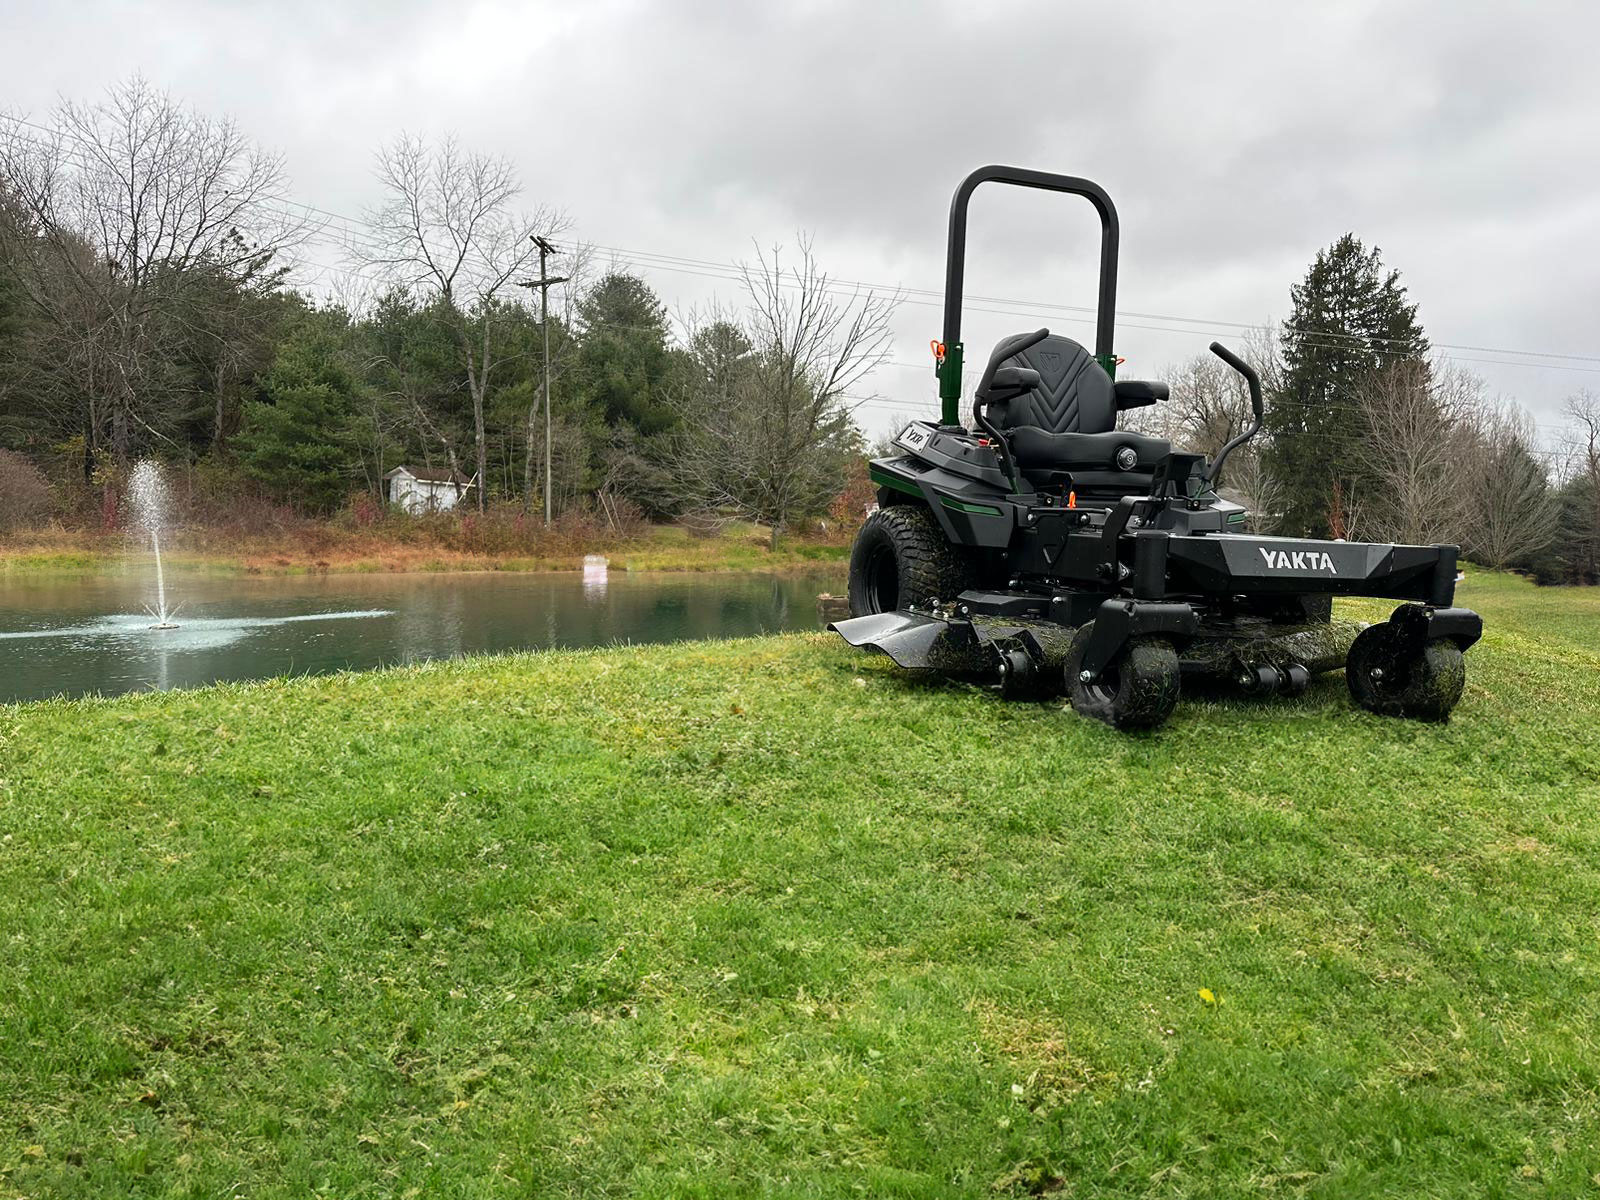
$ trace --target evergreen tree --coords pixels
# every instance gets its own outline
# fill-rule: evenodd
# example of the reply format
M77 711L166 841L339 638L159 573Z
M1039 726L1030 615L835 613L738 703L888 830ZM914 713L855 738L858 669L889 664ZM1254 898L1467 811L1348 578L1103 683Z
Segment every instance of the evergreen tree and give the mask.
M359 321L354 323L346 340L348 358L360 375L363 417L360 432L369 474L375 479L394 466L410 463L436 469L449 467L470 476L473 432L471 398L459 352L451 331L459 316L442 301L422 299L399 287L381 294Z
M359 468L351 432L358 418L356 385L338 362L336 336L314 319L306 323L283 346L271 371L261 380L258 398L246 402L243 428L235 443L246 471L280 499L308 511L326 513L339 506Z
M627 423L645 435L662 432L674 422L674 415L662 392L669 368L667 311L645 281L632 275L614 271L602 278L577 307L584 338L578 365L579 385L587 401L600 410L607 425Z
M1551 540L1536 553L1513 560L1513 568L1530 572L1538 583L1545 585L1580 585L1600 583L1600 514L1600 500L1591 481L1580 475L1570 480L1552 495L1556 510L1556 530Z
M1283 366L1280 385L1267 397L1266 425L1272 439L1267 465L1281 487L1283 509L1280 527L1287 533L1314 536L1343 535L1344 513L1361 490L1355 474L1356 447L1366 434L1360 415L1359 393L1375 371L1427 355L1428 343L1396 270L1385 271L1378 248L1368 249L1351 233L1316 255L1303 281L1291 289L1292 310L1281 334Z

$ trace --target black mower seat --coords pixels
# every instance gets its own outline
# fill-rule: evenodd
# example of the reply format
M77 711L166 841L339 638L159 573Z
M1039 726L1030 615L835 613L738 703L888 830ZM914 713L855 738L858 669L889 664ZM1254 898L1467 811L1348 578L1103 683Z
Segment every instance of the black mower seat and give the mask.
M1171 452L1169 441L1115 429L1118 408L1142 406L1166 397L1166 387L1160 384L1130 383L1118 388L1086 348L1068 338L1053 335L1005 360L1005 364L1026 367L1039 372L1040 384L1030 392L991 405L990 418L1006 435L1013 456L1025 475L1069 471L1078 487L1134 490L1148 485L1157 464ZM1133 449L1134 459L1126 468L1118 464L1118 452L1125 447Z

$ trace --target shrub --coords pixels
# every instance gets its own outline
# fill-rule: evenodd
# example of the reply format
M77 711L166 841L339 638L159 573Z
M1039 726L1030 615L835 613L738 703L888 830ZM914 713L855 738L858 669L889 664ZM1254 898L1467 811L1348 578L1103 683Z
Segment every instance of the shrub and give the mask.
M12 531L30 526L42 520L50 509L52 498L50 485L43 473L29 459L14 451L0 449L0 531Z
M363 491L353 496L348 506L351 517L357 527L365 529L375 525L382 515L383 509L381 503L369 492Z
M869 475L868 461L863 456L851 460L844 488L829 506L828 515L833 523L847 529L857 528L864 522L869 508L876 503L877 490Z

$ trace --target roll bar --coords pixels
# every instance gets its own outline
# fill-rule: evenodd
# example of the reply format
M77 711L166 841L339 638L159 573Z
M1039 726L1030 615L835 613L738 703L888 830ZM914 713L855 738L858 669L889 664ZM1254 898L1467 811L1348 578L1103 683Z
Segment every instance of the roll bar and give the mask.
M961 327L968 200L981 183L992 182L1079 195L1089 200L1100 216L1102 230L1098 305L1094 354L1108 373L1114 371L1113 341L1119 237L1119 225L1115 207L1108 194L1097 184L1084 178L989 164L974 171L965 178L954 193L949 220L943 338L941 355L936 372L939 380L944 425L958 424L962 363Z

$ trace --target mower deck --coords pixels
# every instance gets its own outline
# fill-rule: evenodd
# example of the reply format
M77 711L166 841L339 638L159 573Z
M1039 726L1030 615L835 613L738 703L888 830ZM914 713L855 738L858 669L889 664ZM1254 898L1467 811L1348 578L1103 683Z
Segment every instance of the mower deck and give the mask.
M955 604L867 615L829 623L828 628L852 646L882 653L903 669L935 672L976 681L998 680L1003 691L1044 699L1057 694L1077 627L1040 619L1014 619L973 611L971 598L963 596ZM1178 649L1179 668L1185 680L1205 681L1254 695L1301 691L1310 677L1343 668L1351 646L1367 624L1348 620L1291 624L1246 620L1197 625L1194 635Z

